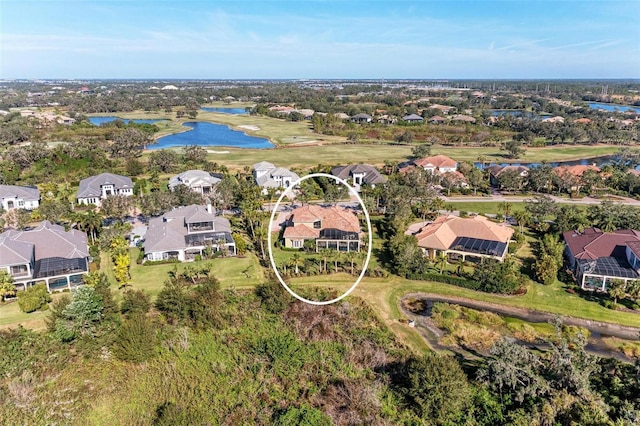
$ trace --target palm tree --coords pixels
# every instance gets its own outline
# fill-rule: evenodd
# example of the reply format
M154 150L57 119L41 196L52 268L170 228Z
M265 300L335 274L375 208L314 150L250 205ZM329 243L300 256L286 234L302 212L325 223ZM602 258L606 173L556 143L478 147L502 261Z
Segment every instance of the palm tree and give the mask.
M439 268L440 274L442 275L445 268L448 263L448 257L446 253L442 251L441 251L436 258L435 264L437 268L438 266Z
M519 226L520 234L521 232L522 234L524 225L528 223L529 222L530 216L528 212L524 210L518 210L513 213L514 220L515 219Z
M294 253L294 254L291 259L293 266L294 264L295 270L295 274L298 275L299 273L299 264L301 260L301 257L299 253Z
M351 269L350 270L351 275L354 275L354 265L357 260L359 256L359 253L355 251L350 251L346 252L345 257L347 262L350 262Z
M327 261L328 259L331 255L331 251L328 249L321 249L320 252L322 256L323 260L323 272L326 273L327 267Z
M626 291L630 298L636 301L640 298L640 280L632 280L627 283L627 287Z
M462 276L464 273L464 268L466 265L466 263L461 256L456 260L455 264L456 268L456 274L460 276Z
M610 297L614 297L614 304L617 304L618 298L624 298L626 294L626 281L619 279L611 279L609 282L608 290Z
M503 201L500 205L499 207L501 211L502 211L505 218L508 216L510 216L512 209L512 204L506 201Z
M479 155L477 159L479 161L481 165L481 169L484 169L485 164L488 160L488 158L484 155Z

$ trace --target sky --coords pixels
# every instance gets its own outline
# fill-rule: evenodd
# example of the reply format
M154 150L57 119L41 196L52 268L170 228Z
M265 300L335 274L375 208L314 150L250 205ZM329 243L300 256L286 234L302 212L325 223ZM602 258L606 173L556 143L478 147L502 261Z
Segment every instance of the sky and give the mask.
M499 0L440 0L366 0L265 0L261 1L175 0L120 1L48 0L0 0L0 78L103 79L472 79L640 78L640 0Z

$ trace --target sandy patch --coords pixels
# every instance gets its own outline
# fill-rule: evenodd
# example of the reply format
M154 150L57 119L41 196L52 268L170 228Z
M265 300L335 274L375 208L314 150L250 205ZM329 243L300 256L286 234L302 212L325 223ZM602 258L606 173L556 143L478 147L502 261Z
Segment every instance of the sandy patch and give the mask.
M231 151L219 151L211 150L207 150L208 153L217 154L226 154L230 152Z
M255 131L261 130L260 129L260 127L256 125L240 125L237 127L244 129Z

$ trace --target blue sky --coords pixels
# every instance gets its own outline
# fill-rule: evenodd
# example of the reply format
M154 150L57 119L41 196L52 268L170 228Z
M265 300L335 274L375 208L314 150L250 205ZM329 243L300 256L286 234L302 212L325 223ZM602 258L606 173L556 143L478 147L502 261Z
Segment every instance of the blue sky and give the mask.
M640 78L640 1L606 0L556 1L490 0L461 1L399 0L388 1L324 0L206 1L184 0L166 1L0 0L0 78L286 78L422 78L426 79L513 78Z

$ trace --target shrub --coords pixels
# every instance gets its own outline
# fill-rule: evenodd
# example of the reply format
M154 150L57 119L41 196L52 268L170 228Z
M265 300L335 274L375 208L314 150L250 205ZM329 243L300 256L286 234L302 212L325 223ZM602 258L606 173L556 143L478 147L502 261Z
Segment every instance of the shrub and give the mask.
M140 290L135 290L129 289L123 293L123 299L121 305L121 313L127 315L142 314L146 314L149 310L151 306L150 298L147 294Z
M135 314L125 321L119 329L114 343L112 349L114 356L120 360L138 363L146 361L152 358L155 354L156 340L157 342L155 327L149 318L142 314Z
M464 278L448 275L443 275L435 273L424 273L422 274L408 274L406 278L413 280L419 280L440 282L442 283L449 284L465 288L476 290L480 289L480 285L478 282Z
M18 293L18 304L21 310L26 313L30 313L42 308L51 301L51 297L46 288L45 284L38 284Z
M323 412L315 408L309 406L305 404L299 408L295 407L291 407L275 416L273 424L277 426L328 426L332 424L331 419L326 416Z

